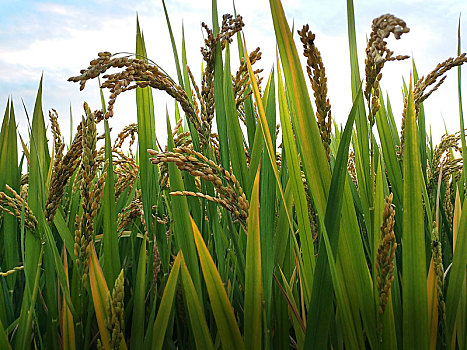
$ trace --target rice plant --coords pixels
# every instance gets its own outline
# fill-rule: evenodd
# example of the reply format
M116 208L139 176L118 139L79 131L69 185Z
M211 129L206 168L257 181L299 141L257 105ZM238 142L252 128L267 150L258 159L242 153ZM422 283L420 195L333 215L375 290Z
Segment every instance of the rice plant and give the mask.
M403 40L410 27L401 19L389 14L374 19L367 45L363 81L359 76L352 0L347 1L353 104L344 127L338 126L332 118L332 101L328 100L325 65L317 46L319 40L307 24L292 34L280 0L269 0L278 49L275 69L267 76L255 64L262 56L242 35L243 20L240 15L224 15L219 23L215 0L212 7L213 24L202 23L204 34L202 76L198 79L191 73L183 36L181 62L171 34L177 76L175 80L147 56L144 38L137 24L135 54L101 52L69 82L79 83L81 91L91 79L100 79L102 106L87 106L69 145L61 135L58 112L49 111L51 142L47 140L40 82L27 145L22 138L19 151L13 101L8 101L0 133L0 229L0 349L192 349L330 349L466 349L467 319L467 171L465 134L461 100L461 67L467 60L465 52L436 65L433 70L419 77L414 62L411 80L404 87L403 116L393 115L389 99L383 99L380 84L385 65L410 58L389 49L388 36ZM458 69L459 96L450 103L459 103L459 131L434 141L426 130L423 102L441 86L449 69ZM119 94L136 89L137 116L113 141L110 131ZM158 116L154 112L152 89L164 91L175 100L175 115ZM167 140L156 140L156 118L166 118ZM238 72L232 71L232 61L238 60ZM233 44L238 47L239 57L234 57ZM102 90L111 92L106 102ZM307 66L299 64L302 53ZM170 20L164 4L170 34ZM313 91L308 92L307 77Z

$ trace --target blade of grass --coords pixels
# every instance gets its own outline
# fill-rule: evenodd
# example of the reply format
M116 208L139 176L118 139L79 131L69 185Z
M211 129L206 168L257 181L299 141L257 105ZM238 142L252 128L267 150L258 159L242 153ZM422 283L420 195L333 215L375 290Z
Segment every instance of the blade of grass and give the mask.
M467 279L464 275L464 280L462 288L462 293L461 295L459 308L457 314L456 323L455 327L457 332L457 339L460 349L464 349L467 344L466 342L467 328L467 287ZM462 213L461 203L459 191L457 187L455 202L453 220L453 248L454 252L456 249L459 225L460 220ZM452 338L454 339L454 334Z
M106 321L109 317L106 307L110 293L101 267L92 241L90 244L90 254L88 262L89 266L89 279L94 307L96 317L100 334L100 338L104 349L110 350L110 337L106 325Z
M325 347L328 341L328 333L330 328L333 304L332 289L332 277L329 269L327 253L327 248L320 244L317 263L314 276L311 298L308 311L316 317L307 317L307 329L304 346L307 348L321 348ZM326 226L326 230L331 233L331 246L333 250L333 259L337 256L339 241L340 218L344 197L344 189L347 179L347 165L348 153L352 132L357 110L357 100L355 100L346 123L345 129L342 135L332 176L325 216L324 221Z
M147 258L146 246L147 238L147 233L145 233L143 241L142 241L138 259L135 287L133 303L133 311L130 346L131 349L143 349L145 314L145 294L146 280Z
M150 163L147 149L157 149L155 138L155 132L154 109L152 91L150 87L143 88L136 88L136 99L138 127L138 143L139 171L144 215L147 225L149 236L153 237L152 212L152 207L155 203L154 199L157 195L158 172ZM146 51L143 34L141 33L138 18L137 19L136 48L136 54L146 58Z
M405 130L405 139L403 169L404 181L403 205L404 209L403 226L402 276L403 300L403 332L404 348L408 349L421 348L428 348L428 337L429 331L428 326L426 278L426 266L424 220L421 189L422 178L417 129L415 117L414 99L412 85L412 81L410 81Z
M193 279L198 295L202 295L201 290L201 282L195 244L193 237L189 216L190 218L190 214L188 209L187 198L184 196L172 196L171 199L175 240L182 251L186 260L188 268ZM170 192L183 191L184 189L181 172L173 162L168 164L170 184ZM168 150L172 152L175 147L169 118L167 117Z
M259 192L260 168L258 168L257 174L255 179L251 196L248 219L248 230L246 256L245 289L245 317L244 325L245 347L249 349L261 349L262 336L261 321L262 297L262 253L260 237L260 214Z
M462 102L461 75L461 66L458 66L457 70L458 84L458 97L459 109L460 131L462 148L463 168L463 179L464 187L467 183L467 151L465 131ZM458 56L461 55L461 44L460 17L459 15L458 30Z
M117 230L117 215L115 199L114 171L113 169L112 150L108 120L104 120L105 136L105 155L107 164L106 171L107 175L106 176L103 195L103 210L104 214L103 233L103 265L104 275L106 278L107 285L113 286L117 277L120 272L120 261Z
M245 348L232 307L217 269L206 245L193 219L191 219L192 228L203 274L205 281L210 302L213 312L223 349L228 349L237 350Z
M2 349L11 350L11 346L9 342L8 337L6 333L2 323L0 319L0 346Z
M169 32L174 58L176 68L179 81L179 85L184 89L184 84L181 71L178 54L173 34L172 29L165 2L166 1L162 0L163 7L166 19L167 25Z
M448 273L449 280L446 298L446 315L447 339L452 339L453 334L456 323L456 317L459 310L460 297L461 297L463 290L463 285L466 278L465 270L467 263L467 198L465 198L462 208L462 211L456 232L456 237L455 246L451 268Z
M61 322L62 335L63 343L63 349L75 350L76 348L75 334L73 318L71 311L67 305L65 297L62 297ZM69 281L67 255L66 251L64 246L63 253L63 262L68 288L69 286Z
M276 183L273 170L269 160L267 152L263 152L261 161L260 202L260 221L261 255L261 260L263 284L263 292L265 301L268 324L270 328L271 316L270 310L272 299L272 278L274 266L274 233L276 214ZM268 83L268 90L265 113L268 124L269 131L273 133L271 137L273 149L276 149L276 137L275 133L276 121L276 111L274 69L272 69Z
M306 278L305 283L307 286L304 290L311 290L313 272L315 267L314 250L308 210L306 195L301 175L300 164L291 122L289 116L289 109L286 98L278 56L276 51L278 78L278 92L279 108L282 131L283 138L290 184L293 195L302 250L303 250L303 260ZM304 299L309 300L309 291ZM290 226L291 232L294 232L294 228ZM287 203L284 199L282 203Z
M165 336L167 329L175 295L178 279L182 257L182 253L179 251L175 259L166 284L159 309L154 323L153 330L153 334L152 349L157 350L162 349L164 342Z
M214 347L208 325L205 318L204 310L200 302L200 299L196 291L184 259L182 259L181 272L181 277L183 289L185 297L194 339L196 344L196 348L201 349L214 350Z
M224 99L223 85L223 73L222 52L220 43L218 42L215 49L214 83L214 97L217 127L219 136L219 141L221 164L224 169L230 169L230 165L229 144L227 127L226 110ZM216 36L219 32L217 5L217 0L212 0L212 11L213 35Z
M8 126L3 134L3 128L0 137L0 142L2 145L0 151L0 191L5 191L5 184L7 184L18 193L20 188L20 174L18 170L17 134L15 116L13 102L9 100L10 107L6 109L3 125ZM3 219L2 232L5 256L4 267L8 270L19 265L19 249L17 235L18 224L15 217L8 215L4 215ZM6 278L10 293L13 293L14 288L17 276L14 274Z
M363 155L360 173L366 175L359 178L361 190L366 198L362 198L362 202L369 202L369 196L373 193L370 189L373 185L366 181L367 176L370 172L369 157L365 156L370 154L369 147L369 137L368 122L365 113L364 101L362 92L358 92L361 79L359 70L356 38L355 23L353 0L347 0L347 20L350 58L351 77L352 99L358 101L358 111L356 117L356 126L359 151Z
M226 43L225 63L224 67L223 88L225 115L229 145L231 164L233 172L239 182L240 186L244 189L249 188L248 184L247 167L246 159L242 136L242 132L240 126L235 105L235 99L233 93L230 66L230 45ZM247 199L250 193L246 193Z

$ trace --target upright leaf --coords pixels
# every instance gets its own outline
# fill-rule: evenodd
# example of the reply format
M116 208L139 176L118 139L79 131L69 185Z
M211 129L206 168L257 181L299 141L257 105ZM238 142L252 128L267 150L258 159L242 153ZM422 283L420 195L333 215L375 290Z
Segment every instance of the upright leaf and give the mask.
M259 190L260 170L259 168L254 182L249 211L248 220L248 228L246 258L245 287L245 319L244 323L245 343L246 348L251 349L261 349L261 337L262 331L261 327L262 291L262 267L260 235L260 218L259 195Z
M120 261L117 230L117 212L115 200L114 169L113 169L112 150L108 120L104 120L105 134L105 155L107 164L106 171L107 175L105 181L103 197L103 210L104 214L103 235L103 243L104 261L103 265L104 273L108 285L113 286L120 271Z
M182 257L182 253L179 251L175 259L172 267L163 293L161 302L153 328L152 349L157 350L162 349L164 342L165 336L167 329L175 295L178 279Z
M94 307L101 339L102 345L105 350L110 350L110 336L108 332L106 324L109 317L106 307L110 293L101 267L99 263L93 242L90 242L90 253L88 261L89 267L89 279Z
M135 349L141 349L143 346L145 317L145 290L146 284L147 254L146 250L147 234L146 232L140 249L137 268L135 289L134 294L134 300L132 324L132 334L130 344L130 348Z
M194 221L191 219L192 228L203 274L211 306L219 333L223 349L228 349L237 350L245 348L232 307L217 269L206 245Z
M158 174L155 168L150 163L147 149L157 149L155 138L154 108L153 101L152 92L150 87L142 88L137 87L136 90L136 100L138 128L139 172L144 215L147 225L149 235L151 238L153 234L152 215L152 208L157 191ZM136 54L143 57L147 61L147 57L143 34L141 33L138 18L137 20L136 47Z
M428 348L428 328L426 270L425 236L424 227L424 216L422 200L422 178L417 129L415 115L413 90L411 80L410 85L405 126L405 138L403 168L404 183L403 200L404 214L403 218L402 255L403 266L402 270L403 310L403 339L404 349Z

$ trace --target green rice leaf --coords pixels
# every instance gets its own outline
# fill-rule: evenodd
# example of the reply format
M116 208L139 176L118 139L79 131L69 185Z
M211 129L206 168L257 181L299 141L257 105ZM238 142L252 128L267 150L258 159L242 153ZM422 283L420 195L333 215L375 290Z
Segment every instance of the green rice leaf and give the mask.
M458 312L466 312L460 310L460 305L465 304L465 302L460 304L461 296L463 293L463 286L466 279L466 274L465 270L467 263L467 197L464 201L462 208L462 213L458 222L456 240L452 263L452 265L448 273L448 277L449 281L446 298L446 313L447 339L451 339L454 331L456 317ZM462 323L457 326L461 327Z
M403 267L402 271L403 309L403 336L404 348L408 349L421 348L428 348L429 331L428 327L426 271L425 237L424 224L424 217L421 192L422 186L422 178L417 129L416 124L412 80L410 82L405 129L405 141L403 167L404 183L403 206L404 210L403 225L403 246L402 255Z
M182 254L183 253L179 252L175 259L166 284L159 309L157 315L153 328L152 349L159 350L163 348L164 341L167 330L171 312L175 295L182 258Z
M107 285L113 286L120 271L120 261L117 230L117 213L115 199L114 170L112 156L112 150L108 120L104 120L105 136L105 155L107 163L106 171L107 175L105 181L103 196L103 213L104 218L103 229L103 254L104 260L103 265L104 275L106 278Z
M242 134L237 113L233 92L230 67L230 52L229 45L227 42L226 47L223 83L224 84L223 91L224 100L225 116L227 127L227 131L229 142L229 150L232 169L234 174L239 182L240 186L244 189L249 188L248 184L247 167L245 152L243 142ZM246 193L247 199L250 193Z
M231 304L229 300L222 281L209 251L193 219L191 219L192 228L203 274L210 302L223 348L227 350L229 349L236 350L245 348Z
M181 274L181 278L187 307L196 347L196 348L201 349L214 350L214 347L208 325L205 318L204 310L200 302L200 298L197 293L187 267L183 258L182 257Z
M136 89L137 123L138 123L138 144L139 166L139 172L141 187L144 217L147 223L148 232L151 238L153 234L152 215L152 207L155 203L154 199L158 191L158 186L156 186L158 179L158 173L155 168L150 163L147 149L157 149L155 138L155 132L154 109L152 91L150 87ZM136 47L136 54L147 58L143 34L141 33L138 18L137 20Z
M131 332L130 348L135 349L141 349L143 346L145 323L145 293L146 281L147 257L146 246L148 233L145 233L139 252L135 286L133 312Z
M20 174L18 170L17 132L13 102L9 99L2 127L2 131L0 135L0 191L6 192L6 183L18 193L20 192ZM18 226L16 218L6 214L3 219L3 224L0 231L2 234L4 247L5 259L3 267L8 270L19 265ZM14 274L6 278L9 289L13 292L17 276Z
M245 343L246 348L251 349L261 349L262 336L261 322L262 296L262 252L260 238L260 215L259 194L260 170L259 168L255 179L251 196L248 219L248 233L247 238L245 284L245 321L244 325Z

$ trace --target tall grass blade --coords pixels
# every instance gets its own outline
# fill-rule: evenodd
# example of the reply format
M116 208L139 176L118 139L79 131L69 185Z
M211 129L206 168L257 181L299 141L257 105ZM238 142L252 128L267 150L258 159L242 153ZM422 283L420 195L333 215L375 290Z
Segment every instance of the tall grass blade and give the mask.
M135 349L140 349L143 347L145 318L145 294L146 280L147 258L146 248L147 238L147 233L145 233L143 241L142 241L138 259L134 297L132 324L131 331L132 335L130 343L130 348Z
M270 0L271 11L278 45L288 93L290 94L290 105L292 120L292 124L294 128L305 173L316 210L319 215L324 215L328 190L330 185L330 171L324 148L322 144L321 139L308 92L300 61L280 0Z
M272 299L272 278L274 266L274 231L276 215L276 183L273 170L268 158L267 152L263 152L261 162L260 201L260 217L261 257L264 299L266 303L266 308L269 324L271 316L270 311ZM273 133L271 137L273 149L276 149L276 137L275 133L276 121L276 105L274 71L272 69L268 83L266 107L265 112L269 131Z
M67 305L65 297L62 298L61 319L61 323L63 346L64 349L75 350L76 348L75 332L74 325L73 316L70 309ZM67 283L69 288L69 283L68 264L66 251L64 248L63 253L63 261Z
M162 0L163 7L166 19L168 29L172 46L172 49L174 57L175 64L179 81L179 85L184 89L184 83L180 66L178 54L173 34L172 29L165 2L166 1Z
M403 242L402 258L403 264L402 274L403 306L403 339L404 349L428 348L428 336L429 332L427 318L426 262L425 247L424 217L421 192L422 186L422 178L417 129L415 117L414 99L412 85L412 81L410 81L405 130L405 140L403 165L404 185L404 195Z
M158 185L156 186L158 179L158 174L156 170L150 163L147 149L157 149L155 138L155 132L154 109L152 92L150 87L143 88L136 88L136 98L138 129L138 138L139 172L141 187L144 217L146 221L150 237L153 237L152 212L152 207L155 203L154 199L157 194ZM136 49L136 54L142 56L146 59L147 55L143 35L140 30L139 22L137 18Z
M457 234L454 252L453 255L452 265L448 273L448 277L449 281L446 298L446 317L447 339L451 339L453 335L457 313L462 311L465 315L465 309L461 311L459 306L466 303L460 304L460 299L463 292L463 286L466 279L466 274L465 270L467 263L467 197L464 201L462 208L462 213L457 228ZM458 326L461 327L462 323Z
M3 349L7 350L11 350L12 349L10 344L8 338L1 320L0 321L0 347Z
M112 150L108 120L104 120L105 136L105 155L107 164L106 171L107 175L105 181L103 197L103 221L103 258L104 256L103 267L104 275L106 278L107 285L113 286L120 271L120 260L118 242L117 225L117 212L115 200L115 191L114 172L112 156Z
M0 169L3 169L0 173L0 191L5 191L5 185L7 184L17 192L19 193L20 181L20 173L17 166L18 162L17 139L17 135L15 115L13 106L13 102L9 99L4 119L2 129L0 136ZM5 258L3 267L7 270L19 265L18 227L17 219L10 215L4 215L3 220L3 224L1 230L3 239ZM9 289L11 295L14 289L17 275L15 274L6 278ZM5 131L3 128L5 125Z
M467 185L467 151L465 131L462 102L461 66L457 66L458 88L458 96L459 110L460 130L462 150L463 166L463 179L464 186ZM459 15L458 30L458 48L457 52L458 56L461 55L461 34L460 17Z
M182 258L182 254L183 253L179 252L175 259L166 284L159 309L157 315L153 328L152 349L159 350L163 348L164 341L169 321L174 299L179 275Z
M198 295L201 295L201 283L198 260L190 222L190 215L187 202L187 198L184 196L172 196L171 200L173 219L175 241L182 251L192 278L196 288ZM170 189L172 192L177 191L183 191L184 187L181 172L173 162L168 164L170 184ZM173 152L174 146L174 142L169 118L167 117L168 150Z
M464 349L467 344L466 335L467 337L467 278L465 275L463 282L459 308L457 313L456 324L455 326L457 335L457 339L460 349ZM459 189L457 189L456 192L453 221L453 248L454 252L456 249L459 225L460 220L462 213L461 202L459 193ZM452 338L454 339L454 334Z
M248 185L247 166L245 152L243 143L243 139L235 104L235 100L233 92L230 65L230 50L229 45L227 42L226 47L223 83L224 84L223 91L224 100L225 116L227 127L227 133L229 141L229 150L232 169L234 174L239 182L241 187L245 189L250 187ZM247 199L250 193L246 193Z
M182 260L181 271L181 279L188 310L191 325L196 346L196 348L201 349L214 350L214 347L207 322L205 317L204 310L200 301L201 300L196 291L187 267L184 260Z
M226 350L230 349L237 350L245 348L233 311L231 304L229 300L222 281L209 251L194 221L191 219L193 233L206 286L210 302L218 330L222 346Z
M259 195L260 169L258 169L254 183L251 198L248 219L248 229L246 255L245 290L245 319L244 323L245 345L246 349L261 349L262 335L261 321L262 297L262 263L262 252L260 238L260 214Z
M359 176L360 187L364 197L361 201L368 201L370 193L369 186L373 186L367 180L367 175L370 174L369 153L369 132L368 123L365 112L363 93L358 93L359 87L361 80L359 69L358 60L355 25L355 20L353 0L347 0L347 20L350 58L351 78L352 99L358 101L358 111L356 117L356 126L359 150L360 154L364 155L362 158L362 163L358 167L362 168L358 171L364 176Z
M329 269L327 251L329 250L324 246L320 244L317 263L313 281L313 285L310 303L308 309L312 317L307 317L307 329L304 347L319 348L325 347L327 343L333 305L332 288L332 277ZM324 221L326 226L326 230L330 232L330 241L333 252L334 259L337 255L339 240L340 219L344 196L344 189L347 179L347 163L348 153L353 127L357 110L357 104L355 101L348 118L344 131L342 135L332 176L331 183Z
M289 115L289 108L287 102L278 56L276 51L278 78L278 92L279 108L283 139L290 184L295 204L295 208L300 237L301 245L303 253L303 260L306 278L305 279L306 290L311 290L312 284L313 273L315 266L314 250L305 190L301 176L300 163L296 146L295 140ZM304 299L309 300L309 293ZM293 227L290 232L294 232Z
M226 116L226 108L224 103L223 82L223 69L221 43L217 42L215 50L214 83L214 97L217 127L219 136L219 143L221 163L224 169L230 169L229 145ZM212 11L213 33L215 37L219 32L219 28L217 6L217 0L212 0Z
M110 336L107 329L106 321L109 317L106 307L110 293L101 267L99 263L93 242L90 242L90 255L88 260L89 268L89 279L92 295L92 299L94 304L94 308L100 334L102 345L105 350L110 350Z

